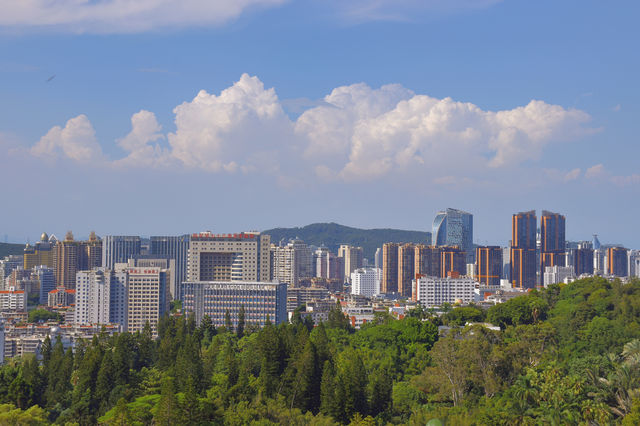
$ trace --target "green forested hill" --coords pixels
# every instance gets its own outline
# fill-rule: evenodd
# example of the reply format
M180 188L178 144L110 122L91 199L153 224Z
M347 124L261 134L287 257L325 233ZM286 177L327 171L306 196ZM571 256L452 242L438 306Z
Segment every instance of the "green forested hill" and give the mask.
M286 241L298 237L308 244L317 246L324 245L336 253L340 244L349 244L355 246L362 246L364 251L364 257L372 261L377 248L388 242L398 242L431 243L431 232L388 229L362 229L345 226L334 223L317 223L302 227L290 228L278 228L262 231L271 236L271 242L278 243L282 238Z
M0 243L0 260L6 256L11 255L19 255L23 254L23 252L25 245L23 244Z
M30 356L6 361L0 368L0 424L72 424L279 425L322 425L345 424L353 426L400 424L424 425L437 418L447 425L640 425L640 279L625 283L596 277L529 293L484 311L474 306L446 307L440 318L428 310L416 309L399 321L382 312L360 330L351 329L350 321L336 308L329 315L328 321L316 327L296 313L291 324L267 325L260 330L238 319L238 325L215 328L207 316L198 327L189 316L163 317L158 324L158 339L151 338L150 327L144 333L124 333L111 337L103 334L66 352L61 342L44 341L42 363ZM501 327L497 331L480 324L465 323L486 321ZM439 325L450 326L439 333Z

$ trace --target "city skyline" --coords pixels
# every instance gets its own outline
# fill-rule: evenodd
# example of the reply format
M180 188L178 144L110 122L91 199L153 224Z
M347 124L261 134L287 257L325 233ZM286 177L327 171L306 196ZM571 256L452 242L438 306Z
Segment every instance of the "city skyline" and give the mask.
M43 229L62 237L69 228L85 237L93 229L99 234L179 235L202 230L257 229L331 222L360 227L429 230L435 213L448 205L474 214L474 243L504 245L510 236L508 222L513 212L534 208L560 212L567 218L566 240L586 240L596 233L606 242L640 247L636 213L640 208L640 180L635 159L640 155L636 117L640 108L635 72L640 59L631 53L639 33L634 20L640 5L626 0L614 7L593 1L579 3L497 1L407 1L305 2L293 0L251 0L238 5L226 2L194 2L181 14L168 13L167 2L149 1L141 10L121 10L114 19L115 2L108 0L99 9L90 1L77 13L69 1L17 9L6 1L0 19L0 44L4 53L0 63L0 176L5 184L0 239L15 242L36 241ZM222 198L233 208L217 209ZM96 210L93 200L104 200ZM412 209L396 208L411 203Z
M252 227L230 229L213 228L209 227L205 229L200 229L182 230L175 234L161 231L155 233L147 234L132 231L130 237L148 239L150 242L154 238L177 238L181 236L187 236L196 233L212 233L229 234L229 232L258 232L263 233L269 229L259 229ZM612 246L623 246L629 248L640 247L640 243L636 246L622 243L621 241L614 241L606 239L606 235L597 233L593 233L575 238L570 238L571 233L567 233L566 242L579 242L592 241L594 236L597 236L604 241L603 245ZM29 235L40 235L40 237L34 238L30 236L22 241L8 240L8 234L0 234L3 239L2 242L31 245L37 243L44 233L62 240L58 235L64 235L69 232L74 232L73 229L68 229L64 232L57 233L48 231L35 230ZM511 223L506 223L508 224L508 236L505 240L492 239L487 240L473 237L473 242L474 246L489 246L496 245L502 247L508 247L509 243L512 239L512 232ZM100 233L95 231L96 227L90 227L86 234L80 234L75 239L78 241L83 240L87 240L96 236L110 236L129 237L120 232ZM384 229L392 229L412 231L423 231L396 228L392 228L388 226L382 226L374 228L358 228L363 230ZM434 230L433 221L424 232L430 233ZM437 219L444 212L441 208L433 216ZM542 232L541 224L536 221L536 232ZM533 212L550 213L545 209L534 209ZM518 214L514 212L509 215L509 222L511 221L513 215ZM474 212L462 212L473 216ZM433 245L438 245L435 241L431 240ZM456 210L449 207L444 210ZM288 227L278 227L281 228L290 228Z

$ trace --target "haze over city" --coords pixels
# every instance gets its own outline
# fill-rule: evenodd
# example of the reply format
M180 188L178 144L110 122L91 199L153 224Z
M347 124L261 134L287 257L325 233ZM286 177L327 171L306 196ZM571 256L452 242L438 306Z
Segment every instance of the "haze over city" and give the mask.
M331 221L363 228L394 228L430 231L435 213L450 206L474 213L474 243L505 245L511 234L511 215L520 211L549 209L567 216L567 240L589 240L595 232L603 242L640 247L637 217L640 190L638 130L638 106L637 2L570 2L480 1L307 1L253 0L241 2L188 2L178 14L153 0L134 10L109 1L79 7L69 0L50 4L49 9L1 1L0 34L0 175L4 181L0 237L11 242L37 241L43 231L63 236L70 228L78 236L117 234L148 235L189 233L205 230L228 232Z

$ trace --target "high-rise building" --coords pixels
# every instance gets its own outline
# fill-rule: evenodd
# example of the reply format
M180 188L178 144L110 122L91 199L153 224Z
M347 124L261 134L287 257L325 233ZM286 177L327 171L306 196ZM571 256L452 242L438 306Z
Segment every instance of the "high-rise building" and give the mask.
M593 262L594 275L603 275L605 272L605 266L606 249L602 248L595 249L594 247Z
M627 276L631 277L640 276L640 272L638 270L636 265L640 264L639 259L640 261L640 250L628 250L628 271Z
M314 254L316 265L316 271L315 276L319 278L333 279L337 279L340 275L338 269L337 256L333 253L326 247L319 247Z
M565 216L544 210L543 209L541 218L540 235L541 244L540 249L540 269L541 273L545 273L545 268L549 266L565 266L566 262L566 257L565 246L566 242L565 235Z
M7 279L11 275L12 271L18 268L23 266L23 262L24 260L22 255L10 255L0 260L0 290L4 290L6 288L5 284Z
M142 331L148 322L155 336L158 319L168 310L168 270L154 267L130 267L126 264L118 263L115 270L98 268L88 271L81 271L77 273L76 294L75 320L77 324L119 324L123 331L135 332Z
M380 293L380 289L382 272L379 268L360 268L352 272L351 281L351 294L364 296L370 298Z
M127 267L125 270L128 278L127 297L127 325L126 330L133 333L137 331L143 331L147 323L150 325L153 334L156 335L157 331L157 324L160 318L169 308L169 271L165 269L150 267Z
M442 253L444 249L443 247L429 246L420 244L415 246L414 260L415 264L414 270L415 274L426 276L434 276L439 277L442 275L441 270L441 263Z
M376 250L374 257L374 264L375 268L382 269L382 260L383 262L382 255L382 248L378 247Z
M189 247L187 278L188 282L211 281L269 281L270 271L270 235L254 232L246 232L234 234L212 234L210 231L191 235Z
M125 271L115 271L102 268L97 268L89 271L80 271L76 274L75 297L75 324L120 324L125 332L127 324L127 294L128 278Z
M93 230L90 234L88 241L82 243L82 247L79 256L79 270L90 270L96 268L102 267L102 242L99 237L98 238Z
M620 247L611 247L607 249L607 270L608 274L619 277L623 277L627 276L628 270L627 263L628 259L627 254L627 249Z
M502 247L502 257L503 261L502 268L502 274L501 279L511 282L511 257L510 259L511 253L510 243L508 247Z
M53 265L57 286L64 286L69 289L75 288L76 281L75 278L77 271L88 270L101 266L102 262L101 256L102 252L102 244L99 238L92 232L88 241L75 241L73 235L70 230L66 235L64 241L57 241L53 250Z
M190 235L182 235L178 236L154 236L150 237L150 253L151 257L159 257L175 260L175 269L172 274L173 285L171 289L171 296L175 299L181 299L180 289L182 282L186 281L187 277L188 251L189 249Z
M440 246L458 246L464 251L466 256L465 263L473 263L474 259L473 240L473 215L469 213L459 210L449 208L438 213L433 221L432 234L433 245Z
M175 263L175 259L171 258L168 256L164 257L157 255L148 254L146 255L141 255L133 259L129 259L127 264L129 268L135 268L139 269L148 268L154 268L164 270L167 272L167 280L168 292L167 297L171 300L178 299L173 295L178 295L181 287L177 284L175 274L176 268ZM118 263L116 267L121 269L125 266Z
M398 250L398 291L403 297L412 298L412 282L415 277L415 245L410 243L399 245Z
M503 264L502 253L502 248L498 246L485 246L476 248L476 275L475 280L487 286L499 286L502 275L502 268Z
M43 233L40 240L33 245L27 244L24 250L23 261L23 266L26 271L36 266L42 265L50 267L53 267L53 244L50 242L47 234Z
M580 246L576 249L571 250L572 257L572 262L569 266L573 266L575 275L579 276L583 274L594 275L594 250L589 247L582 247Z
M76 273L78 270L78 262L81 249L80 242L74 240L73 234L70 230L66 235L64 241L58 241L54 249L54 269L57 286L63 286L69 289L74 289L76 282Z
M104 237L102 241L102 264L101 266L107 269L113 269L116 263L126 263L130 259L141 254L141 240L139 236L114 236L110 235Z
M351 272L363 266L363 247L356 247L344 244L339 246L338 257L342 257L344 264L344 276L346 281L350 283Z
M399 243L385 243L383 246L383 257L382 274L381 293L393 293L398 292L398 261Z
M269 282L228 282L184 282L184 289L183 310L194 315L197 325L201 322L204 315L208 316L216 327L224 326L226 312L228 311L234 328L237 327L241 307L245 312L245 320L246 324L264 325L268 318L270 322L277 324L287 321L287 285L283 283Z
M536 284L537 273L536 260L536 212L534 210L527 212L521 212L513 215L512 220L512 241L510 257L511 267L511 282L513 287L524 289L527 288L534 288Z
M455 277L458 276L464 276L466 273L466 261L465 263L466 256L465 252L460 248L456 246L441 247L442 250L441 255L441 263L440 267L441 277L444 278L451 276Z
M467 271L466 266L466 254L459 246L434 246L416 245L414 251L414 275L441 277L445 278L451 275L466 275Z
M48 302L48 296L49 292L56 289L55 276L53 268L42 265L34 266L34 274L39 282L39 303L42 305L46 305Z
M300 279L307 278L311 278L312 260L311 250L302 240L296 239L289 242L287 245L281 246L271 245L271 279L275 281L287 283L290 286L297 287Z

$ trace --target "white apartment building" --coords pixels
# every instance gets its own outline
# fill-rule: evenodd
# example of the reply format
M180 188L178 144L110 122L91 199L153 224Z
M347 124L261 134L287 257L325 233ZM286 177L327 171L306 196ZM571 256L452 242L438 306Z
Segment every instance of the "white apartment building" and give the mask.
M360 268L351 273L351 293L355 295L361 295L370 298L380 293L380 289L382 277L382 270L378 268Z
M97 268L90 271L80 271L76 273L75 318L75 324L103 324L116 323L126 327L127 319L126 303L127 293L127 282L128 278L126 272L102 268Z
M640 269L639 271L640 263L640 250L628 250L628 271L627 276L632 277L640 277Z
M15 287L9 287L8 290L0 291L0 311L23 311L26 309L27 301L27 293L23 290L16 290Z
M440 306L445 303L468 303L474 301L474 288L480 284L468 277L453 278L449 277L446 278L432 277L425 276L413 281L414 288L417 288L417 299L419 303L426 307Z
M76 276L75 324L119 324L123 331L135 332L142 331L148 321L155 335L158 320L168 308L169 298L169 271L158 267L131 267L123 263L117 263L114 270L99 268L88 271L78 272Z
M287 283L289 286L296 287L302 278L310 278L313 276L312 265L313 256L311 250L303 241L296 239L283 246L271 245L271 279L275 281Z
M246 232L235 234L215 234L208 232L191 234L189 244L187 270L187 280L191 282L202 281L269 281L270 269L270 235L262 235L257 232Z
M594 275L601 275L606 274L606 269L605 271L606 263L606 250L601 248L594 250Z
M544 280L543 282L545 287L554 284L565 282L566 278L567 279L573 278L575 275L573 266L568 266L564 267L560 266L546 266L544 274Z

